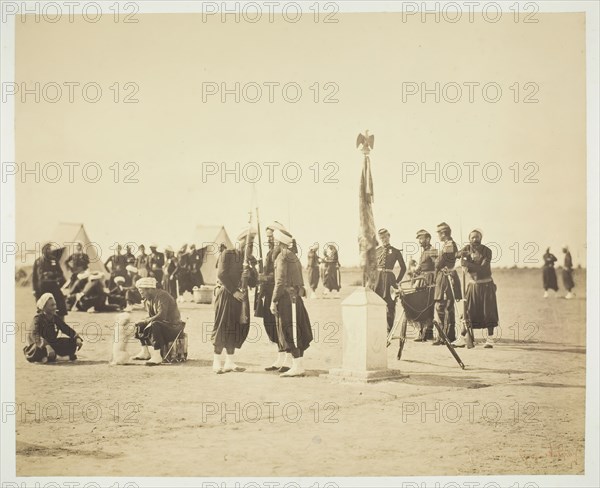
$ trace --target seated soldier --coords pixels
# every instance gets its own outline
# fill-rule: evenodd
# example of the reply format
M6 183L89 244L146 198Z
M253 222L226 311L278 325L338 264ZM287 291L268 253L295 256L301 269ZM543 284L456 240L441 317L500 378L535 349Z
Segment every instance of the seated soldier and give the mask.
M78 299L80 294L84 289L89 280L91 274L89 270L84 271L76 275L76 279L73 283L69 288L67 292L66 304L69 311L73 310Z
M108 294L104 282L104 274L100 272L92 272L88 282L82 292L78 294L77 301L75 305L79 311L86 311L90 313L97 312L103 312L116 311L120 309L119 305L111 304L107 304Z
M176 300L167 292L157 288L156 278L148 277L137 281L136 286L147 305L149 317L136 323L136 337L140 340L142 347L140 353L131 359L136 360L145 360L147 366L155 366L162 363L161 348L169 342L176 340L185 327L185 323L181 319ZM149 345L153 345L150 353Z
M68 356L71 361L77 359L76 352L81 348L83 341L81 337L70 327L65 322L57 313L57 305L51 293L44 293L37 302L37 312L33 320L32 329L27 336L26 345L23 350L27 361L46 363L55 361L57 356ZM68 336L60 338L57 336L59 331Z

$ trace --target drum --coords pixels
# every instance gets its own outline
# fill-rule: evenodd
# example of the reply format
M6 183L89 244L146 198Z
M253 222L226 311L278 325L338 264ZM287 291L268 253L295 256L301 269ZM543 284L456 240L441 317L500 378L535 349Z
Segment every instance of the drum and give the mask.
M420 288L409 288L400 290L400 300L406 316L409 321L422 322L429 319L433 319L434 313L434 299L435 285L431 285Z

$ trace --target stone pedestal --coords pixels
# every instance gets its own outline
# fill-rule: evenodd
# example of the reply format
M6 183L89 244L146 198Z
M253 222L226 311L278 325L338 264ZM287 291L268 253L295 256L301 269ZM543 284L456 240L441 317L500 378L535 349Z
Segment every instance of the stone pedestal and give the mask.
M398 370L390 370L387 366L387 336L386 305L385 301L370 289L362 287L352 293L347 299L342 302L342 344L343 350L342 367L330 370L327 376L332 379L343 381L364 382L372 382L398 378L402 376Z

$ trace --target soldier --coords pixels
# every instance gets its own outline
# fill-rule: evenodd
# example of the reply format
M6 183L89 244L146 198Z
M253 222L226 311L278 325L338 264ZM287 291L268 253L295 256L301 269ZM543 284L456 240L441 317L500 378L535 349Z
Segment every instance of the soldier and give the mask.
M165 261L164 254L157 251L157 244L151 244L150 247L151 253L148 259L149 277L153 277L156 279L158 288L162 288L163 274L163 268Z
M480 229L475 229L469 235L470 244L464 247L458 254L461 259L461 264L468 272L472 279L468 284L465 295L465 320L472 329L483 329L487 328L488 334L484 348L492 348L494 343L494 329L499 323L496 295L496 286L493 281L491 269L492 253L491 249L481 243L482 233ZM465 337L468 330L463 330L458 340L452 344L456 347L462 347L466 346Z
M438 256L438 251L431 244L431 234L422 228L417 233L416 237L418 240L422 250L417 267L415 271L415 287L425 287L435 284L435 263ZM420 327L420 334L414 341L423 342L433 339L433 324L432 317L428 317L419 323Z
M204 282L202 274L201 269L204 259L204 249L196 249L195 244L190 244L189 248L190 254L189 259L190 283L192 288L197 287L204 285Z
M56 315L63 317L67 315L67 309L64 295L61 288L66 282L59 260L56 254L57 250L52 243L46 243L42 248L40 257L35 260L33 267L32 282L35 297L37 301L46 293L51 293L54 299L56 306Z
M570 299L574 298L575 294L571 291L575 286L573 279L573 266L571 254L567 246L565 245L562 250L564 254L564 263L562 272L563 282L564 286L567 291L565 298Z
M319 246L317 242L309 248L307 259L308 259L307 268L309 285L311 289L311 293L310 298L312 299L317 298L316 292L318 285L320 276L319 271L319 266L321 262L321 259L318 254L318 250Z
M454 300L458 301L462 299L461 287L459 278L454 268L457 257L458 248L451 236L451 229L447 223L443 222L437 226L437 230L439 238L442 243L442 248L436 260L435 265L436 274L435 281L435 292L434 296L435 304L435 310L437 311L441 326L449 341L454 341L455 337L455 315ZM431 345L440 345L444 343L439 336Z
M149 273L149 256L145 252L145 247L142 243L139 246L139 254L135 261L134 266L138 269L138 273L140 278L148 277Z
M313 339L312 331L308 314L301 299L305 294L302 272L302 266L297 255L289 248L293 245L291 235L280 230L274 230L273 237L276 245L280 250L275 262L275 285L271 305L271 313L277 317L277 333L281 349L292 356L292 366L288 371L281 373L280 377L289 377L304 376L305 371L302 363L304 352L309 346Z
M104 264L105 268L110 272L110 277L109 286L112 287L114 286L114 278L117 276L121 276L126 277L127 257L121 253L122 249L122 245L117 245L116 249L114 254L110 256Z
M186 291L193 292L193 287L191 286L190 271L190 260L191 254L188 250L187 244L183 244L177 254L178 271L177 273L178 295L177 300L181 302L184 301L184 295Z
M70 288L74 285L77 280L77 275L87 270L89 266L90 260L89 256L83 251L83 245L81 241L76 241L73 254L70 255L65 262L66 267L70 271L71 275L70 279L67 286Z
M556 293L558 290L558 282L556 278L556 271L554 268L554 264L557 260L555 255L550 252L550 248L547 248L543 256L544 264L542 274L543 281L544 287L544 298L548 298L548 290L554 290Z
M406 266L400 250L390 245L390 232L386 229L382 228L377 232L383 244L376 249L377 269L374 290L378 295L386 301L387 307L387 328L388 334L394 324L395 314L395 301L390 292L390 286L396 288L404 276L406 271ZM398 277L393 272L396 262L400 265L400 269Z
M323 261L324 265L323 284L325 289L323 294L327 295L331 294L335 298L339 297L337 295L341 287L340 282L340 267L338 251L335 245L331 244L325 246Z
M148 277L139 279L136 284L141 296L146 301L149 317L136 323L136 336L143 346L139 354L131 359L138 360L145 360L147 366L156 366L162 364L161 348L169 342L175 341L186 325L181 319L176 300L163 290L156 289L156 279ZM152 350L148 351L151 344Z
M177 299L178 296L177 291L177 277L179 273L179 265L173 249L171 246L166 246L164 255L163 276L163 289L170 293L173 298Z
M274 262L280 251L280 247L275 247L273 235L274 230L286 231L284 226L276 221L266 227L266 236L269 249L265 257L263 273L259 275L258 279L259 285L258 291L255 296L255 317L263 317L263 324L268 337L271 342L277 345L278 349L278 354L276 360L269 366L264 369L267 371L274 371L285 372L289 370L291 366L291 360L286 361L287 356L284 349L280 348L277 332L277 323L275 315L271 312L270 307L275 284L274 267Z
M247 306L247 290L243 290L243 282L247 277L243 275L250 272L249 266L244 269L245 253L246 248L251 249L251 244L255 231L246 229L237 238L240 248L227 249L223 250L218 260L217 283L215 290L215 317L214 326L211 338L214 347L213 364L213 371L217 374L222 374L228 372L242 372L246 369L236 365L234 359L235 349L241 348L247 337L249 330L250 317L242 317L243 306ZM223 350L227 352L224 366L222 366L221 357ZM246 245L249 238L250 242Z

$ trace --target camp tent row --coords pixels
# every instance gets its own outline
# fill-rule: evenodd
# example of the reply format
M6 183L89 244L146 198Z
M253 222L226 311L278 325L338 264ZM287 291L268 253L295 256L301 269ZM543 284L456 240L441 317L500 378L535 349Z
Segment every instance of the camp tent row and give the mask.
M90 257L90 270L106 272L103 262L108 256L102 256L96 244L91 241L83 223L59 223L49 241L59 245L61 250L59 262L67 278L69 271L66 266L66 261L72 250L73 242L81 241L86 252ZM221 243L228 247L232 247L232 242L223 226L209 226L197 225L189 244L194 243L198 249L204 249L204 259L201 271L206 284L215 285L217 273L216 265ZM31 267L37 256L35 252L26 252L16 256L16 268Z

